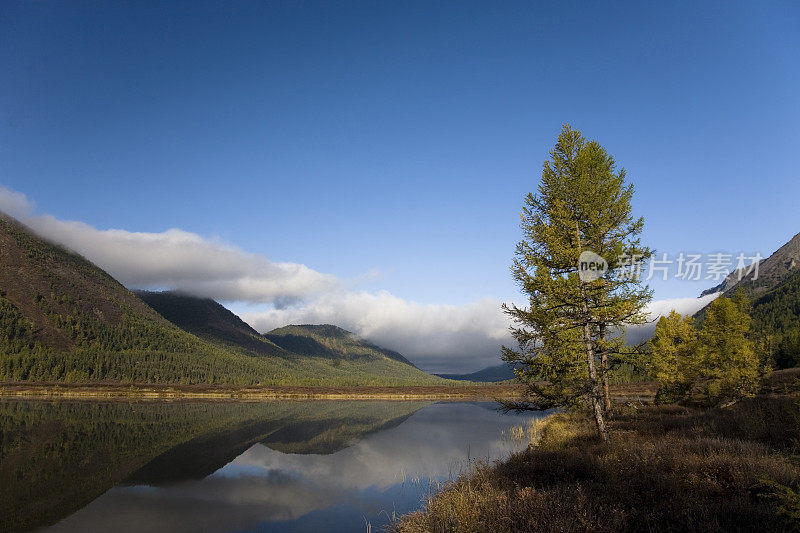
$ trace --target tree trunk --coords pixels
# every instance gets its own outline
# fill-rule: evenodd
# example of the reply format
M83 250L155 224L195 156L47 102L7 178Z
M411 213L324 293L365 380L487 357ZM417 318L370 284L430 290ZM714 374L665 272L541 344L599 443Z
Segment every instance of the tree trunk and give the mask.
M581 308L583 316L583 339L585 347L591 391L590 392L592 406L599 435L604 442L607 442L608 438L601 401L601 394L595 362L595 357L591 326L591 321L585 288L583 281L579 281L580 292L581 296ZM582 240L580 230L579 223L576 219L575 223L577 246L579 256L582 251Z
M604 348L601 354L601 373L603 392L604 410L607 416L611 409L611 399L609 387L609 372L608 353L604 346ZM604 324L600 326L600 339L604 342L606 338L605 326Z
M608 367L608 360L607 353L603 351L601 358L601 364L602 382L603 392L604 412L609 413L611 409L611 400L609 384Z
M598 432L603 441L607 442L608 438L601 401L601 393L596 369L594 349L592 344L591 331L590 325L585 323L583 333L591 390L591 400Z

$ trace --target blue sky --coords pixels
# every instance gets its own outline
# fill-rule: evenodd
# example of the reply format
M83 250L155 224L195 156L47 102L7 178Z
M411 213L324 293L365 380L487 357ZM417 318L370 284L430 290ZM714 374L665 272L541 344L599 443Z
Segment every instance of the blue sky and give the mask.
M519 233L517 223L523 195L537 186L543 160L565 121L601 142L627 171L636 188L635 209L646 218L645 242L662 252L772 252L800 230L800 67L800 5L794 2L632 2L611 4L568 2L5 2L0 12L0 185L24 194L37 212L103 229L159 233L174 227L280 262L293 262L344 281L349 288L374 294L380 291L423 305L466 305L484 298L519 298L507 271ZM670 280L653 284L659 299L695 296L711 283Z

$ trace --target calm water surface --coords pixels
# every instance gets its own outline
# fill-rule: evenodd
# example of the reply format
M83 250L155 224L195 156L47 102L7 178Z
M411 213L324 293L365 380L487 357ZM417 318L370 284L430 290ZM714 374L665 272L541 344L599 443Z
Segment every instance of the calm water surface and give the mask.
M368 522L376 532L395 516L417 509L437 483L455 478L471 461L500 459L523 445L509 436L513 427L525 424L533 415L502 415L493 403L469 403L280 401L260 403L195 403L179 404L55 402L0 402L0 518L2 530L93 531L266 531L365 531Z

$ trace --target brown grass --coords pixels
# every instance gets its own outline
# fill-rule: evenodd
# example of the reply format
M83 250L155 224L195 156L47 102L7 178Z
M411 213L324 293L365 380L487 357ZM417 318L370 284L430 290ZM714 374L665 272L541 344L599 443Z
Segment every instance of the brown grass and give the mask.
M300 386L244 387L206 385L126 384L111 382L86 384L57 382L45 383L19 382L0 382L0 398L31 399L53 399L57 398L94 400L98 399L153 400L216 400L255 401L281 399L315 400L319 399L332 400L372 399L381 400L424 400L453 401L490 400L518 397L522 386L510 384L479 384L454 382L450 385L434 386Z
M188 400L257 401L281 399L314 400L415 400L456 401L487 401L518 398L524 389L523 385L511 383L480 383L451 381L445 385L375 386L225 386L206 384L183 385L179 384L136 384L107 381L87 383L53 382L0 382L0 398L26 399L143 400L155 401ZM612 394L620 401L652 399L656 391L654 384L631 384L612 386Z
M472 474L463 476L429 500L424 510L406 516L394 526L396 532L445 531L473 532L534 531L776 531L793 529L778 513L774 499L765 497L762 480L769 478L784 486L797 487L800 471L793 455L800 452L800 407L797 394L778 394L774 391L796 386L797 373L790 376L779 374L767 383L766 394L725 409L706 409L671 406L636 405L616 406L611 424L613 431L609 444L602 444L595 436L590 418L581 412L556 414L538 427L539 444L496 465L479 465Z

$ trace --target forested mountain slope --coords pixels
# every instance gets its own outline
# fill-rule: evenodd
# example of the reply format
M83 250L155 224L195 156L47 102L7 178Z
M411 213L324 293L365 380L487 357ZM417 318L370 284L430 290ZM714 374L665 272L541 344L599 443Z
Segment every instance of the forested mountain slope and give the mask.
M147 383L185 383L347 385L437 384L444 382L394 358L332 358L324 354L297 354L275 347L273 353L253 349L253 343L272 348L249 333L232 313L228 315L208 303L217 316L226 315L229 324L239 324L233 331L221 330L228 338L226 344L204 340L168 321L100 268L73 252L39 238L30 229L0 212L0 381L125 381ZM197 330L199 334L209 337L209 330ZM236 342L242 335L248 339L246 343Z
M321 325L293 325L281 327L264 334L265 338L287 350L303 355L335 358L376 360L389 359L413 366L411 362L397 352L382 348L360 338L351 332L330 324Z
M157 292L137 291L134 293L162 316L182 329L208 341L218 343L224 346L236 346L260 355L288 357L292 354L266 339L231 311L212 299L196 297L170 291Z

